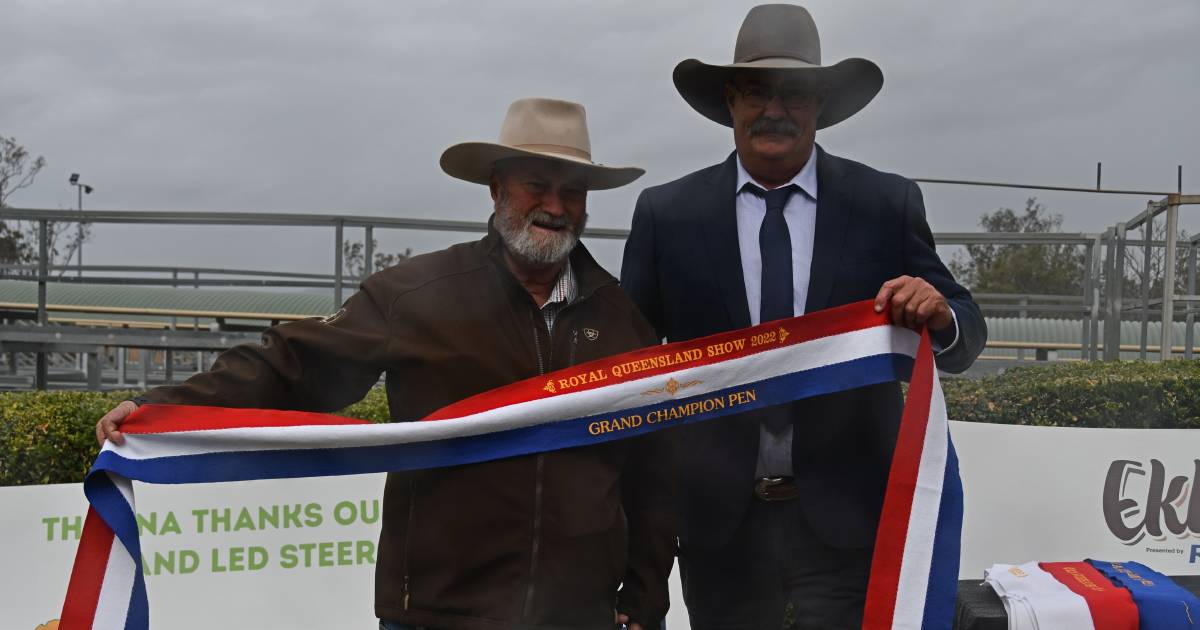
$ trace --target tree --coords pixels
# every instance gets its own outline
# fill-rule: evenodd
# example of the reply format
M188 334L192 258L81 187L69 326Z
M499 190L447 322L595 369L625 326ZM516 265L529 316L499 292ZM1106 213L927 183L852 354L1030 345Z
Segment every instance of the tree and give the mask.
M34 157L12 137L0 136L0 210L9 206L9 197L20 190L31 186L46 164L44 156ZM24 265L36 263L38 256L38 222L0 221L0 265ZM49 265L63 265L71 260L83 242L87 241L90 235L90 227L86 222L79 231L77 222L47 222ZM34 275L31 271L12 270L15 275Z
M1002 293L1056 295L1081 295L1085 271L1086 254L1080 246L1067 244L1022 244L1000 245L966 245L966 253L956 253L950 263L950 268L957 278L973 291L980 293ZM1024 211L1019 213L1009 208L1003 208L981 216L980 225L989 233L1050 233L1061 232L1062 216L1050 213L1036 198L1028 198Z
M365 262L365 248L363 242L353 241L345 241L343 245L343 273L354 278L362 278L365 274L366 269ZM373 261L373 270L378 271L394 265L412 256L412 248L406 248L404 252L392 253L385 253L378 250L376 240L372 237Z
M1014 303L1017 295L1081 295L1085 274L1086 253L1081 246L1068 244L975 244L965 246L966 251L954 254L948 266L961 282L977 294L1012 294ZM988 233L1061 233L1062 216L1050 213L1036 198L1028 198L1022 213L1004 207L981 216L980 225ZM1037 304L1053 304L1054 300L1032 301L1031 307L1023 312L1026 317L1060 317L1069 316L1062 312L1035 308Z
M15 192L31 185L38 174L45 166L45 159L41 156L32 159L24 147L17 143L15 138L0 136L0 208L8 207L8 198ZM31 247L19 225L13 228L6 222L0 222L0 263L18 263L27 261L31 256Z
M1125 251L1125 258L1122 294L1125 298L1143 297L1143 280L1142 271L1145 266L1145 249L1140 245L1127 244ZM1166 255L1165 246L1152 246L1149 267L1149 297L1154 298L1162 297ZM1188 254L1187 248L1177 246L1175 273L1175 294L1186 294ZM1160 215L1154 219L1151 239L1152 243L1165 241L1167 232L1165 217ZM1142 241L1146 235L1144 228L1127 232L1126 239ZM1179 229L1177 237L1179 243L1185 243L1189 238L1188 232Z

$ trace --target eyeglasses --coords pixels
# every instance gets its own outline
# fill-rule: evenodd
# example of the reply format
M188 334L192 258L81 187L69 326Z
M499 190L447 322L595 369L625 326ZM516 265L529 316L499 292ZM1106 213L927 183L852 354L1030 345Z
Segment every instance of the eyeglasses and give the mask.
M752 84L745 86L730 84L733 89L741 95L746 106L756 109L765 108L771 100L778 96L784 108L792 110L806 109L815 105L823 97L821 92L802 87L785 85L775 88L760 84Z

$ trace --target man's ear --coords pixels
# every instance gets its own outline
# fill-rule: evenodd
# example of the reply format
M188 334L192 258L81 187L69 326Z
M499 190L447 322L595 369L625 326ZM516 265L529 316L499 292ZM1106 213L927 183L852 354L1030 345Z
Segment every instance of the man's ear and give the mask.
M489 188L491 196L494 202L498 200L501 185L498 177L494 174L492 174L489 179Z
M727 106L731 113L734 105L734 100L736 97L736 92L731 84L726 83L723 89L724 91L724 99Z

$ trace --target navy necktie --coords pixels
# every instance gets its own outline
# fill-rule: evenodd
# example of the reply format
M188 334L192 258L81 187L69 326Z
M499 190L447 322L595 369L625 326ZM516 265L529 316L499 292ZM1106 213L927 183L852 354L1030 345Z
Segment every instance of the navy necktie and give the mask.
M765 199L767 209L760 228L759 239L762 265L761 283L760 323L794 316L793 270L790 232L784 218L783 211L791 195L797 188L793 183L783 187L767 191L758 191Z
M754 187L750 189L765 199L766 212L760 228L759 237L761 262L760 323L794 316L793 270L790 232L783 214L784 209L793 192L799 189L795 184L767 191ZM768 408L761 412L760 453L757 474L763 476L790 476L792 472L791 449L791 407L786 405Z

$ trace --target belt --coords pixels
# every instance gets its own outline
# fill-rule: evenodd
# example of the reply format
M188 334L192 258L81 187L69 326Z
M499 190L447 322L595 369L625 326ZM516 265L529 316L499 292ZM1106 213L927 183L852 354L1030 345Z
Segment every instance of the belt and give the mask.
M754 486L754 494L758 499L771 502L782 501L789 501L798 498L799 492L793 477L787 476L780 477L765 477L757 479Z

